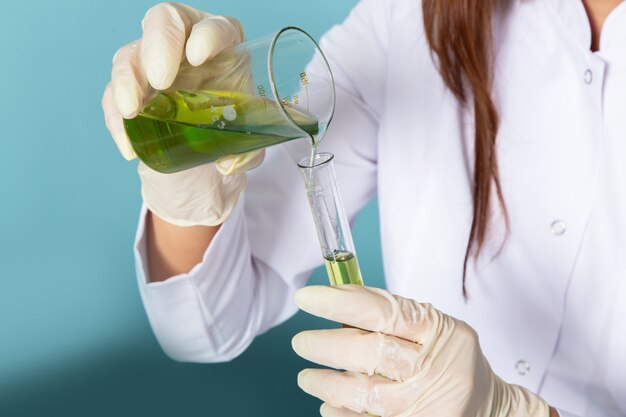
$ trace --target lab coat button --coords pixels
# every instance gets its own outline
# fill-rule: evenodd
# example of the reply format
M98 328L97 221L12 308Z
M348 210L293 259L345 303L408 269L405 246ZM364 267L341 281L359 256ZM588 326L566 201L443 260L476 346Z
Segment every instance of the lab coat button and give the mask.
M553 235L558 236L562 235L566 232L567 228L567 226L565 222L561 220L556 220L551 224L550 228Z
M589 69L587 69L584 73L584 80L586 84L591 84L593 80L593 74L591 70Z
M516 362L515 367L516 370L519 375L524 376L529 374L530 372L530 364L525 360L520 360Z

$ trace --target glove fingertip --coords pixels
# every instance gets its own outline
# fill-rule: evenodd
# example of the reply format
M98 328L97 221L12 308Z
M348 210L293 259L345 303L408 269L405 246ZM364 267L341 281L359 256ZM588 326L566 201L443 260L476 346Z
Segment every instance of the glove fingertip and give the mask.
M297 290L294 297L294 301L299 308L305 311L310 312L318 310L320 302L320 300L324 300L327 292L327 287L323 286L306 286Z
M177 75L180 63L180 57L182 53L182 45L178 45L177 39L165 39L163 35L152 35L149 39L144 39L141 45L141 64L144 70L148 82L154 89L161 90L169 88L173 83Z
M114 140L120 152L125 159L129 161L138 158L124 130L119 131L115 131L111 132Z
M140 100L134 86L126 86L126 88L117 87L114 92L114 98L115 104L118 110L122 117L127 118L131 118L135 116L138 112L140 105Z
M123 157L128 161L131 161L137 158L137 156L132 147L129 147L129 149L122 152Z
M178 70L178 65L173 63L165 59L156 59L152 60L147 60L143 63L148 81L153 88L157 90L164 90L170 87L173 83L176 77Z
M199 66L203 64L209 57L213 48L211 39L207 37L195 36L192 35L188 40L185 49L186 56L189 63L193 66Z
M361 416L366 414L356 413L344 408L337 408L327 403L323 403L320 408L320 415L323 417L356 417Z
M321 417L331 417L332 407L325 402L321 404L320 409L320 413Z
M320 413L321 417L339 417L341 412L340 410L325 402L320 406Z
M240 155L225 157L217 161L216 166L219 172L227 176L246 172L259 166L263 162L265 155L265 150L263 149L259 151L255 151Z
M215 162L215 166L218 171L221 175L228 176L232 175L235 173L233 168L236 161L236 157L224 157Z
M198 66L222 52L224 49L237 44L242 41L242 29L240 24L235 20L221 16L209 16L195 25L192 29L186 44L185 51L187 59L191 65Z

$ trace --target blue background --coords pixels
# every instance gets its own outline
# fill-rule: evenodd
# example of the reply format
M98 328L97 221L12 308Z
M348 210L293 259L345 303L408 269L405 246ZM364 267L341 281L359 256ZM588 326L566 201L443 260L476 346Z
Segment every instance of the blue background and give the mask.
M0 32L2 62L0 66L0 134L2 162L0 172L0 416L172 416L317 416L319 401L299 391L295 382L297 371L308 365L290 350L290 337L301 329L325 327L329 324L301 313L283 325L258 338L245 354L231 363L214 365L178 364L165 357L151 333L136 288L131 247L140 203L136 162L128 163L119 155L105 127L100 105L101 93L109 79L111 59L118 47L140 36L140 20L147 9L156 2L144 0L76 0L30 1L3 3L3 17ZM318 39L323 32L343 19L357 0L287 1L230 0L226 1L190 1L191 5L214 13L238 16L252 39L286 25L301 26ZM372 203L358 218L353 231L367 283L383 286L376 205ZM318 270L311 281L326 283L324 272Z

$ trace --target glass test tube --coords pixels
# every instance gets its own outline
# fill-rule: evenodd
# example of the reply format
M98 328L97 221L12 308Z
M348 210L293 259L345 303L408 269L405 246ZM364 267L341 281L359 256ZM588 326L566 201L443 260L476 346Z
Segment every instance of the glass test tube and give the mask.
M358 263L348 221L342 206L336 182L333 161L334 155L330 153L317 153L312 165L310 158L302 159L298 165L303 176L307 190L307 194L320 243L329 279L331 285L354 284L363 285L362 277Z

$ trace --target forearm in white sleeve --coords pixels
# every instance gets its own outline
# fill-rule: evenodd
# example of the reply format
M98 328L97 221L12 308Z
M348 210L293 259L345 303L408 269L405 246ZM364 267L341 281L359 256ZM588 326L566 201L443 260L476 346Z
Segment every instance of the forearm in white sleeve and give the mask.
M261 264L255 266L251 259L243 207L241 202L218 232L204 255L203 260L188 273L179 275L162 282L148 283L145 234L145 220L146 208L142 209L141 219L135 246L136 270L140 292L152 328L165 353L175 360L195 362L213 362L228 361L243 352L257 334L261 325L261 318L279 319L290 316L296 309L293 303L268 303L269 294L276 299L287 300L287 284Z

